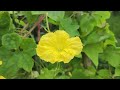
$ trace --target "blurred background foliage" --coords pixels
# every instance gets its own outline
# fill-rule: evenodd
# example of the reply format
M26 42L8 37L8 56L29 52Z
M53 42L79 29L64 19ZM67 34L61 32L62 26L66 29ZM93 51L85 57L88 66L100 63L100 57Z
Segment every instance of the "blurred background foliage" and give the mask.
M110 23L110 30L113 31L117 40L118 41L117 46L120 46L120 11L113 11L111 12L111 16L108 20L109 25Z

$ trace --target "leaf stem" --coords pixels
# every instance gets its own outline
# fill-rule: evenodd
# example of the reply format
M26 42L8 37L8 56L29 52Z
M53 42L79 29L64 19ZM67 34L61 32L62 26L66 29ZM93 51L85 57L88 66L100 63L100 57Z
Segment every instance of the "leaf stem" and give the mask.
M50 32L50 30L48 22L48 13L46 13L46 24L48 32Z
M47 33L48 31L45 26L41 25L42 29L43 28Z

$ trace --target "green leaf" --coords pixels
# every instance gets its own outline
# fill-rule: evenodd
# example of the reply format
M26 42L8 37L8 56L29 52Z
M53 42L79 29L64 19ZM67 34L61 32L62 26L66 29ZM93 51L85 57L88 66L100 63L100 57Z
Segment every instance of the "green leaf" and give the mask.
M61 29L65 30L66 32L70 34L71 38L73 36L79 36L79 32L77 30L79 29L79 25L77 23L73 23L72 19L70 18L65 18L67 19L63 19L60 21L60 25Z
M26 16L27 20L30 24L35 24L33 23L37 22L38 18L38 15L32 15L31 11L25 11L22 13Z
M13 25L12 21L8 12L4 11L0 11L0 45L1 47L2 41L1 39L4 34L13 32L14 29L13 28L12 29Z
M54 79L57 74L56 71L57 73L57 71L53 69L51 70L46 69L48 68L44 68L43 70L42 68L40 75L39 74L39 79Z
M48 13L48 17L54 20L55 21L59 21L64 18L65 12L66 11L31 11L32 15L37 15L44 14Z
M6 33L13 33L16 29L15 24L14 26L13 21L14 20L10 19L10 25L8 30L10 30Z
M97 75L104 79L109 79L110 78L110 74L109 70L105 69L102 69L97 72L99 74Z
M89 15L89 14L85 14L81 17L80 22L80 32L83 37L86 36L91 32L92 32L97 23L96 22L95 18Z
M110 37L106 40L105 39L104 46L105 47L108 45L113 45L115 48L117 41L115 37L115 35L112 31L108 30L108 33ZM108 28L108 27L107 26L107 28Z
M85 46L84 45L83 52L85 52L86 55L92 60L96 67L98 66L98 57L99 53L102 53L103 51L102 43L97 43L93 44L89 44Z
M24 52L30 55L31 56L35 55L36 53L36 49L35 51L36 45L35 41L31 38L24 38L21 43L20 46L21 49L23 49L23 53Z
M80 69L74 69L72 73L72 79L89 79L95 77L95 75L96 71L94 67L90 67L87 69L82 68Z
M102 59L108 61L108 63L115 67L119 66L120 64L120 58L119 60L120 56L120 48L119 47L107 46L109 47L105 47L107 48L105 49L103 54L101 56Z
M7 62L7 63L6 63L2 65L4 67L6 68L10 66L11 67L10 70L12 70L13 69L14 70L14 68L12 68L12 66L14 64L14 65L16 65L17 71L18 69L22 68L28 72L32 71L32 67L33 67L34 63L33 63L33 60L31 56L28 55L29 55L23 52L16 51L11 54L11 53L9 53L9 56L6 57L6 58L3 58L4 61L3 61L3 63L5 62ZM4 71L3 72L7 72L7 70ZM12 55L10 56L10 55ZM13 64L11 65L11 64ZM9 63L8 62L9 62Z
M111 39L115 38L113 33L109 30L109 27L107 26L105 28L94 28L93 32L92 32L89 35L83 39L84 40L84 43L86 45L87 44L97 43L102 41L104 41L109 39L110 40L110 37ZM111 43L105 42L106 45ZM113 42L115 43L114 41ZM112 44L112 43L111 44Z
M3 46L1 46L0 49L0 59L4 60L3 61L9 58L13 53Z
M92 15L97 15L101 17L101 19L104 19L105 20L110 18L110 12L108 11L96 11L92 13L94 14Z
M15 21L16 23L22 26L26 26L25 25L24 21L20 20L16 18Z
M99 27L103 27L106 22L107 21L105 20L110 18L110 12L108 11L96 11L92 13L92 15L95 19L97 23L98 28Z
M120 66L119 66L115 68L115 72L114 76L120 76Z
M72 73L72 77L70 78L75 79L88 79L88 76L84 74L82 69L74 69L74 71Z
M17 48L19 49L13 51L13 50L8 49L4 46L0 47L0 57L3 61L3 63L9 61L9 63L13 63L12 64L11 66L7 63L3 64L2 66L3 68L1 69L1 73L8 77L6 74L10 75L9 76L9 77L13 76L13 74L15 75L20 68L23 68L25 71L30 72L31 72L34 64L32 57L34 54L35 56L35 49L36 45L33 39L27 38L29 39L23 39L21 43L22 43L20 48ZM17 71L13 73L9 73L11 71L13 70L14 72L14 69ZM7 70L9 66L10 66L10 71L8 70ZM17 69L15 69L16 66ZM16 65L15 67L13 66ZM9 72L7 73L4 72ZM27 48L26 46L27 44Z
M64 18L65 12L66 11L48 11L48 17L56 21L59 21Z
M107 45L113 45L115 48L116 46L117 41L115 37L114 36L112 37L108 38L110 39L105 40L104 45L105 48Z
M97 26L101 28L105 26L106 24L106 19L110 18L110 12L108 11L95 11L94 13L93 11L91 15L88 14L88 13L81 16L80 23L80 32L83 37L88 35L88 33L89 35L91 31L92 32L95 26Z
M50 18L48 18L48 22L55 25L59 25L59 23Z
M3 35L2 40L2 45L9 49L17 49L19 46L21 42L21 38L18 34L14 33L10 33L12 34L7 34Z
M34 64L33 60L28 54L24 53L20 53L18 54L15 56L14 56L17 61L18 58L18 67L21 68L22 68L28 72L32 71L32 68Z
M4 11L0 11L0 28L2 28L9 27L10 23L10 16L8 12Z
M34 40L35 39L29 38L23 38L22 42L21 42L20 46L22 49L27 50L32 48L36 48L36 44Z
M11 56L7 56L6 59L5 57L3 63L0 67L0 75L3 75L4 77L9 79L10 78L16 77L14 76L16 75L19 68L18 69L17 63L17 59L13 59L12 55L13 57L13 53Z
M82 59L76 57L72 59L69 63L70 66L76 69L77 68L83 68L81 65L81 63Z

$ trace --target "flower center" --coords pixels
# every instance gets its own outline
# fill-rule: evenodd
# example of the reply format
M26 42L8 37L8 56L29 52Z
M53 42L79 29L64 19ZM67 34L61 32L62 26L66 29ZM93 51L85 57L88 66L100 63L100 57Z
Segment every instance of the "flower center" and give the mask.
M64 49L61 48L58 48L57 51L60 52Z

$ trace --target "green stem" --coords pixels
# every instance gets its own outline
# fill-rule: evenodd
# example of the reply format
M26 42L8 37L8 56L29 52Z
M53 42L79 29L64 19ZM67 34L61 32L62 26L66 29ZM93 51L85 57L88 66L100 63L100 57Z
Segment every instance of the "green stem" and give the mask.
M50 30L48 22L48 13L46 13L46 21L47 31L50 32Z
M44 69L45 67L45 66L42 61L41 59L40 62L43 67Z
M13 10L13 18L15 21L15 14Z
M60 68L60 63L58 61L56 68L56 70L59 70Z
M41 25L42 29L43 27L45 31L48 32L49 32L46 28L45 26Z
M41 60L40 59L40 64L36 61L34 59L34 61L41 69L43 67L44 69L45 67Z
M56 68L54 72L54 77L52 78L55 78L57 73L58 73L58 70L60 70L60 64L61 63L57 62Z
M34 60L35 63L41 68L42 68L37 61Z

